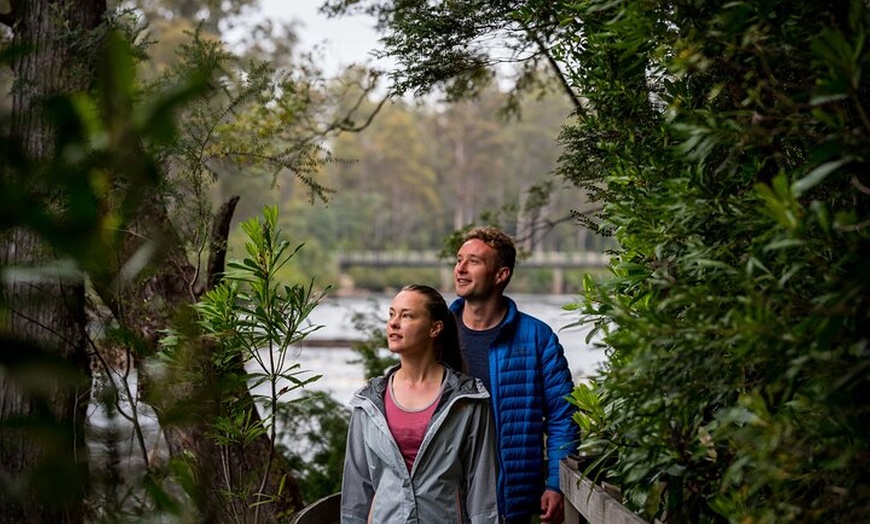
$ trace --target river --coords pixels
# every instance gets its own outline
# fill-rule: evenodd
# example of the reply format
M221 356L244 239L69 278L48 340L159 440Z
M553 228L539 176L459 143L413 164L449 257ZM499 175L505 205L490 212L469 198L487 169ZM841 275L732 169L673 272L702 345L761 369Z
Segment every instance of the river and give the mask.
M346 405L355 390L364 385L363 365L348 362L360 358L349 346L348 340L362 340L366 335L358 331L351 319L355 313L367 314L375 325L385 326L386 317L392 295L374 295L366 297L326 297L315 309L309 320L312 325L322 326L309 336L310 342L291 349L289 365L298 363L303 373L301 378L321 373L322 378L306 387L312 390L328 392L335 400ZM95 484L95 491L111 494L122 491L140 476L144 462L133 434L131 424L121 416L110 416L102 404L92 399L89 408L88 425L88 444L94 471L110 472L117 470L121 477L112 476ZM605 357L602 350L593 348L585 342L588 328L565 328L577 318L577 314L564 311L561 307L575 299L568 295L514 295L520 309L545 321L557 332L576 383L594 373ZM157 417L146 403L131 404L129 397L122 393L119 400L122 409L129 413L134 406L139 410L137 417L143 428L146 448L151 456L166 456L165 444L160 436ZM135 369L126 379L134 396L137 389ZM303 392L293 389L283 400L287 401ZM105 374L97 373L94 380L101 382L106 380ZM254 389L254 393L267 394L266 386ZM120 384L122 376L114 375L116 382ZM249 363L248 368L253 371L254 364ZM447 296L448 302L455 297Z
M299 363L302 369L323 376L320 380L311 384L309 388L330 393L337 400L346 404L355 390L364 384L362 364L348 364L359 356L345 344L335 346L329 345L330 341L344 341L365 338L364 334L356 330L351 319L355 312L382 318L385 323L392 295L371 295L364 297L327 297L317 307L309 318L312 325L323 326L307 337L312 343L294 349L290 360ZM578 318L577 312L565 312L562 307L575 299L575 295L511 295L521 310L546 322L557 332L576 383L593 374L605 357L603 350L594 348L585 341L589 327L566 327ZM450 302L455 296L444 297Z

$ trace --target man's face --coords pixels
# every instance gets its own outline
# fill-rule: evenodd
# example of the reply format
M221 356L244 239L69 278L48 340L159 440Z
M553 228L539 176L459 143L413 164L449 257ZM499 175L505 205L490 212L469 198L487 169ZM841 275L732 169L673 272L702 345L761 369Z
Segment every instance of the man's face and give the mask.
M496 251L480 239L471 239L464 243L458 251L454 268L454 279L455 291L457 295L467 300L472 299L484 299L490 297L498 292L497 285L503 282L508 274L508 268L498 268L496 261Z

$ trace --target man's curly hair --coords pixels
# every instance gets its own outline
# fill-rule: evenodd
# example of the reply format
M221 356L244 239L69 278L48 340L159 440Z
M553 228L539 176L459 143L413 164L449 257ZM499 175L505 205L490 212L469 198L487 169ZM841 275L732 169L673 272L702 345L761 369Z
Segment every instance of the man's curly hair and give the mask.
M463 235L463 243L473 239L477 239L482 241L493 249L496 253L496 262L499 267L507 267L510 271L510 275L505 283L506 286L513 274L515 265L517 252L515 245L511 237L498 228L491 226L482 226L471 229Z

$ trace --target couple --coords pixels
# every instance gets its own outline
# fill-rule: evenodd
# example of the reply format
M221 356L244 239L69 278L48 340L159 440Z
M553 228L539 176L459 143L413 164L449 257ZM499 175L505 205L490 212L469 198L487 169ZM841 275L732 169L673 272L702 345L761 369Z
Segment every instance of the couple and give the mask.
M389 350L399 355L401 363L371 381L354 395L344 468L341 507L341 523L375 523L416 522L420 524L461 523L528 523L538 513L542 522L561 523L565 510L559 486L558 462L576 447L577 428L572 419L573 408L565 399L574 386L563 351L554 332L541 321L517 311L515 302L502 295L513 273L516 251L511 238L496 228L486 227L468 231L457 255L453 276L458 298L449 308L440 293L429 286L413 285L401 289L391 304L387 329Z

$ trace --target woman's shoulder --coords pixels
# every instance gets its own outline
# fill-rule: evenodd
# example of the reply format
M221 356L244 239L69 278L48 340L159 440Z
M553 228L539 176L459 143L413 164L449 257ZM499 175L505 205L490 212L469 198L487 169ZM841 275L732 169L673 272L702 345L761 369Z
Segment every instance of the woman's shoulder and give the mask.
M462 394L489 397L489 394L485 388L482 381L469 375L464 372L450 368L449 366L444 366L448 374L448 382L452 382L456 391Z
M365 384L355 391L351 399L351 405L356 406L360 405L364 399L372 399L383 395L388 381L388 377L390 373L396 371L393 369L387 371L384 375L374 377L369 379Z

